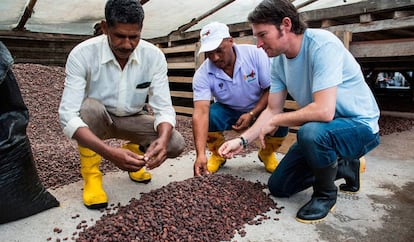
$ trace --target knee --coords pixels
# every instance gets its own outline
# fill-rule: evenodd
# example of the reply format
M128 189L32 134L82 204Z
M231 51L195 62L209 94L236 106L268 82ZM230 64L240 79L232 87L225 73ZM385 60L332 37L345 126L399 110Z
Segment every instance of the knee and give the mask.
M210 110L209 115L209 132L219 131L218 128L219 127L221 122L222 122L222 118L216 111L212 110Z
M329 142L326 138L329 137L326 132L326 131L321 124L321 123L314 122L310 122L310 123L305 124L298 130L297 135L297 140L299 145L303 148L303 146L312 146L312 147L317 144L321 144Z
M272 195L276 197L289 197L293 194L291 192L286 189L286 185L284 184L283 179L280 179L275 176L272 174L269 179L268 184L268 188L271 194Z
M169 147L168 152L168 158L175 158L182 154L185 148L185 142L183 137L178 131L174 130L171 138Z
M103 117L107 119L109 115L107 113L105 106L99 101L95 99L91 98L86 98L83 102L81 106L80 113L81 118L89 125L89 123L93 123L94 120L99 119Z

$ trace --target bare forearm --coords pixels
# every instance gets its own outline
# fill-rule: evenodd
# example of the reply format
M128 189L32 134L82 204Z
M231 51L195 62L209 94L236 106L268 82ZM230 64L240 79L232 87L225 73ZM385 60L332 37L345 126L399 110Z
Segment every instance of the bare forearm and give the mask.
M252 126L241 135L243 138L247 139L249 143L255 140L259 135L261 127L269 120L272 118L273 114L270 110L269 108L266 108L261 114Z
M161 142L167 146L172 134L173 127L170 123L166 122L161 122L157 127L158 139L162 141Z
M322 105L319 105L315 103L310 103L310 104L302 108L295 111L287 112L276 114L271 117L270 121L273 126L299 126L304 124L308 122L328 122L333 119L334 113L330 111Z
M268 101L269 92L269 88L267 89L266 89L255 106L251 111L256 118L259 116L262 111L266 108Z
M208 116L202 114L198 114L195 112L193 116L193 129L194 143L197 155L198 154L204 154L205 152L207 139L208 127Z
M108 158L110 152L109 149L111 148L100 139L87 127L81 127L77 129L72 138L74 138L78 143L78 144L82 146L90 149L94 151L102 156L106 158Z

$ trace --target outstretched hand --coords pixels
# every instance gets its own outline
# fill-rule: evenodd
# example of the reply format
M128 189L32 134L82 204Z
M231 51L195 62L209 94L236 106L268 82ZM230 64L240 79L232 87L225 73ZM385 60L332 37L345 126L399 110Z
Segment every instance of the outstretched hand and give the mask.
M210 174L210 173L207 168L207 158L204 156L199 156L201 157L197 157L193 168L194 176L199 176L206 175Z
M240 141L240 138L236 138L226 142L221 145L218 151L220 155L221 156L227 159L233 158L234 156L243 150L243 147Z
M260 130L259 138L262 148L266 148L265 141L265 136L268 134L273 135L275 133L278 128L278 127L273 126L269 120Z

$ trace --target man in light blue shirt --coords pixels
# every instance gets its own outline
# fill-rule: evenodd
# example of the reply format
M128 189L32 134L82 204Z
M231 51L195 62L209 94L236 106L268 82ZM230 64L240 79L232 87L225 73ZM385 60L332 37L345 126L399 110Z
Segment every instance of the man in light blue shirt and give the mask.
M102 156L112 162L121 169L129 172L129 176L133 181L148 183L151 179L151 174L143 168L153 169L161 165L168 158L178 157L184 148L184 140L181 134L174 129L176 123L175 114L171 100L167 75L167 63L163 54L158 48L148 42L140 39L144 15L142 7L137 0L108 0L105 7L105 21L100 22L104 34L87 40L75 47L71 52L67 61L65 86L59 109L59 116L64 133L78 142L81 162L81 173L84 180L83 201L88 208L97 209L107 206L107 196L102 187L102 175L99 168ZM131 141L120 148L111 146L102 141L110 138L115 138ZM150 106L154 113L153 117L143 110L147 97Z
M223 131L232 129L239 132L248 128L262 111L266 107L270 82L269 59L263 50L253 45L235 44L226 25L218 22L213 22L203 27L200 34L201 47L199 53L205 53L207 58L197 70L193 78L194 107L193 120L193 131L196 150L196 160L194 164L194 175L200 175L216 172L227 161L222 157L216 151L224 141ZM273 172L278 163L275 153L282 143L287 133L287 128L282 128L274 135L266 138L267 149L259 149L258 156L263 163L267 172ZM206 159L206 145L211 152L210 159ZM210 103L214 96L214 103Z
M297 10L288 0L263 0L249 15L248 19L252 24L253 33L257 38L257 46L263 48L269 57L273 57L271 69L271 86L268 105L253 126L242 134L242 138L249 141L259 138L263 144L264 136L277 130L279 126L301 126L297 134L297 142L291 147L269 179L268 186L273 195L279 197L287 197L313 186L313 198L297 212L296 219L301 222L312 223L320 221L326 217L336 204L337 190L334 180L344 178L346 183L339 186L341 190L347 192L357 192L360 188L360 158L379 144L379 110L375 99L364 78L359 64L336 36L326 30L310 29L300 20ZM218 152L225 157L231 157L241 150L240 141L236 139L223 144ZM283 103L288 92L301 107L296 111L283 113Z

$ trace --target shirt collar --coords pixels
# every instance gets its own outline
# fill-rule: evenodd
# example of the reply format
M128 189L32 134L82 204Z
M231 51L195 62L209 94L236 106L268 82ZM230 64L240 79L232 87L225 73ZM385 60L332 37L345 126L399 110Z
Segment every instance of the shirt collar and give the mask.
M219 78L224 79L233 80L231 81L235 82L235 78L234 78L236 74L241 68L242 64L243 64L240 57L240 52L237 45L234 42L233 46L233 50L234 48L236 54L236 58L233 76L233 78L231 79L225 74L223 70L217 67L212 61L208 59L208 67L209 73Z
M108 38L105 34L104 36L105 36L102 41L102 53L101 64L104 64L109 62L112 61L116 63L116 58L113 53L109 45ZM131 54L129 58L129 62L134 62L139 63L138 58L138 51L137 51L140 46L139 43L138 45L135 49Z

